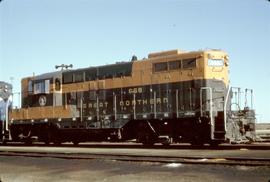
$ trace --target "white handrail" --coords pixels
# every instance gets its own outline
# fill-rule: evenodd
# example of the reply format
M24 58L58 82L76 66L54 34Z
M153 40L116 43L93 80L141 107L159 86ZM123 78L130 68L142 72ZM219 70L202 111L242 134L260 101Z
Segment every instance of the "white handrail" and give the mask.
M224 129L226 133L227 129L226 124L227 122L227 105L229 96L231 89L230 85L229 87L228 85L228 90L226 96L224 106Z

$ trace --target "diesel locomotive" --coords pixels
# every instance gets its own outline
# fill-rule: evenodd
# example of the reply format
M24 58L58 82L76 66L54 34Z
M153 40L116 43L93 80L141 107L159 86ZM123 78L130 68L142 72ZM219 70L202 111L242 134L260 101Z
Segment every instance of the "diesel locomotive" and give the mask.
M231 109L233 104L239 105L232 100L234 95L230 86L229 75L229 58L226 52L219 50L203 50L188 52L177 50L170 50L151 54L141 60L137 60L135 55L131 61L123 62L118 62L114 64L78 69L64 69L57 71L23 78L21 82L21 99L22 105L20 109L11 109L6 123L8 135L3 135L2 140L6 140L26 142L30 143L35 139L41 142L59 144L63 142L72 142L76 144L89 141L124 141L135 140L146 145L151 145L155 143L161 143L165 145L182 142L197 145L208 143L214 145L225 142L250 141L255 138L255 111L249 107L235 111Z

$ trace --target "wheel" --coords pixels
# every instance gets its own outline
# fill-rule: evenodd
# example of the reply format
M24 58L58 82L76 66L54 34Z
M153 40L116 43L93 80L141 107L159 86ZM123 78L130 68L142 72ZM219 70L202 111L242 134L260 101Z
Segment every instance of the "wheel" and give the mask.
M162 145L166 147L170 146L170 143L161 143Z
M56 146L62 145L61 144L62 142L58 140L56 140L52 143Z
M171 146L169 145L173 143L173 138L169 137L171 138L168 138L164 141L163 141L160 143L164 146Z
M153 146L155 142L151 141L146 141L142 142L143 145L147 147L149 147Z
M32 140L31 139L27 139L24 143L24 145L28 145L26 146L31 145L32 145Z
M140 142L145 146L153 146L155 143L154 139L149 135L143 135L145 136L140 136L138 140Z
M48 133L49 134L43 134L38 136L38 140L39 142L43 142L45 145L49 145L52 140L51 137L52 136Z
M196 136L193 136L192 141L190 142L192 146L198 146L199 147L204 145L204 139L203 141L202 136L198 135L194 135Z
M220 143L221 145L221 142L219 141L212 140L211 142L210 140L210 146L213 147L218 147Z
M137 140L138 143L142 143L145 146L151 146L155 144L155 143L159 141L158 140L157 136L153 128L149 122L148 121L146 122L141 122L138 127Z
M73 145L77 146L79 143L79 141L72 141Z
M7 143L6 139L5 141L4 139L1 144L2 145L6 145Z

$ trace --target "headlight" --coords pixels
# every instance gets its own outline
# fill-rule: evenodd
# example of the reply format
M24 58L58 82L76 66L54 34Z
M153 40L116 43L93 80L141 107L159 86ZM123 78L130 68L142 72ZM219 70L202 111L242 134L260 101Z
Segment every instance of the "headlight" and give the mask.
M224 60L220 59L209 59L208 62L208 66L216 67L220 67L224 66Z

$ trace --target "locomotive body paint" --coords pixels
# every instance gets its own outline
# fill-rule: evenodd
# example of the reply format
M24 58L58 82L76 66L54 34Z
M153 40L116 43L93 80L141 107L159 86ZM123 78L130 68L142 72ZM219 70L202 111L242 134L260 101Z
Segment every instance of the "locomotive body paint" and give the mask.
M226 113L230 111L230 101L227 96L229 91L228 64L228 57L225 52L218 50L213 50L190 52L182 52L177 50L148 54L148 58L139 61L123 62L104 66L54 72L22 79L22 108L10 111L10 130L13 141L21 141L36 136L39 141L59 143L69 141L76 143L85 141L106 140L116 140L120 141L134 139L145 144L152 144L160 141L165 144L173 142L188 142L198 144L230 141L237 135L241 137L246 135L240 131L245 124L247 131L251 131L249 124L242 123L239 129L227 131L225 127L234 125L235 121L228 119Z

